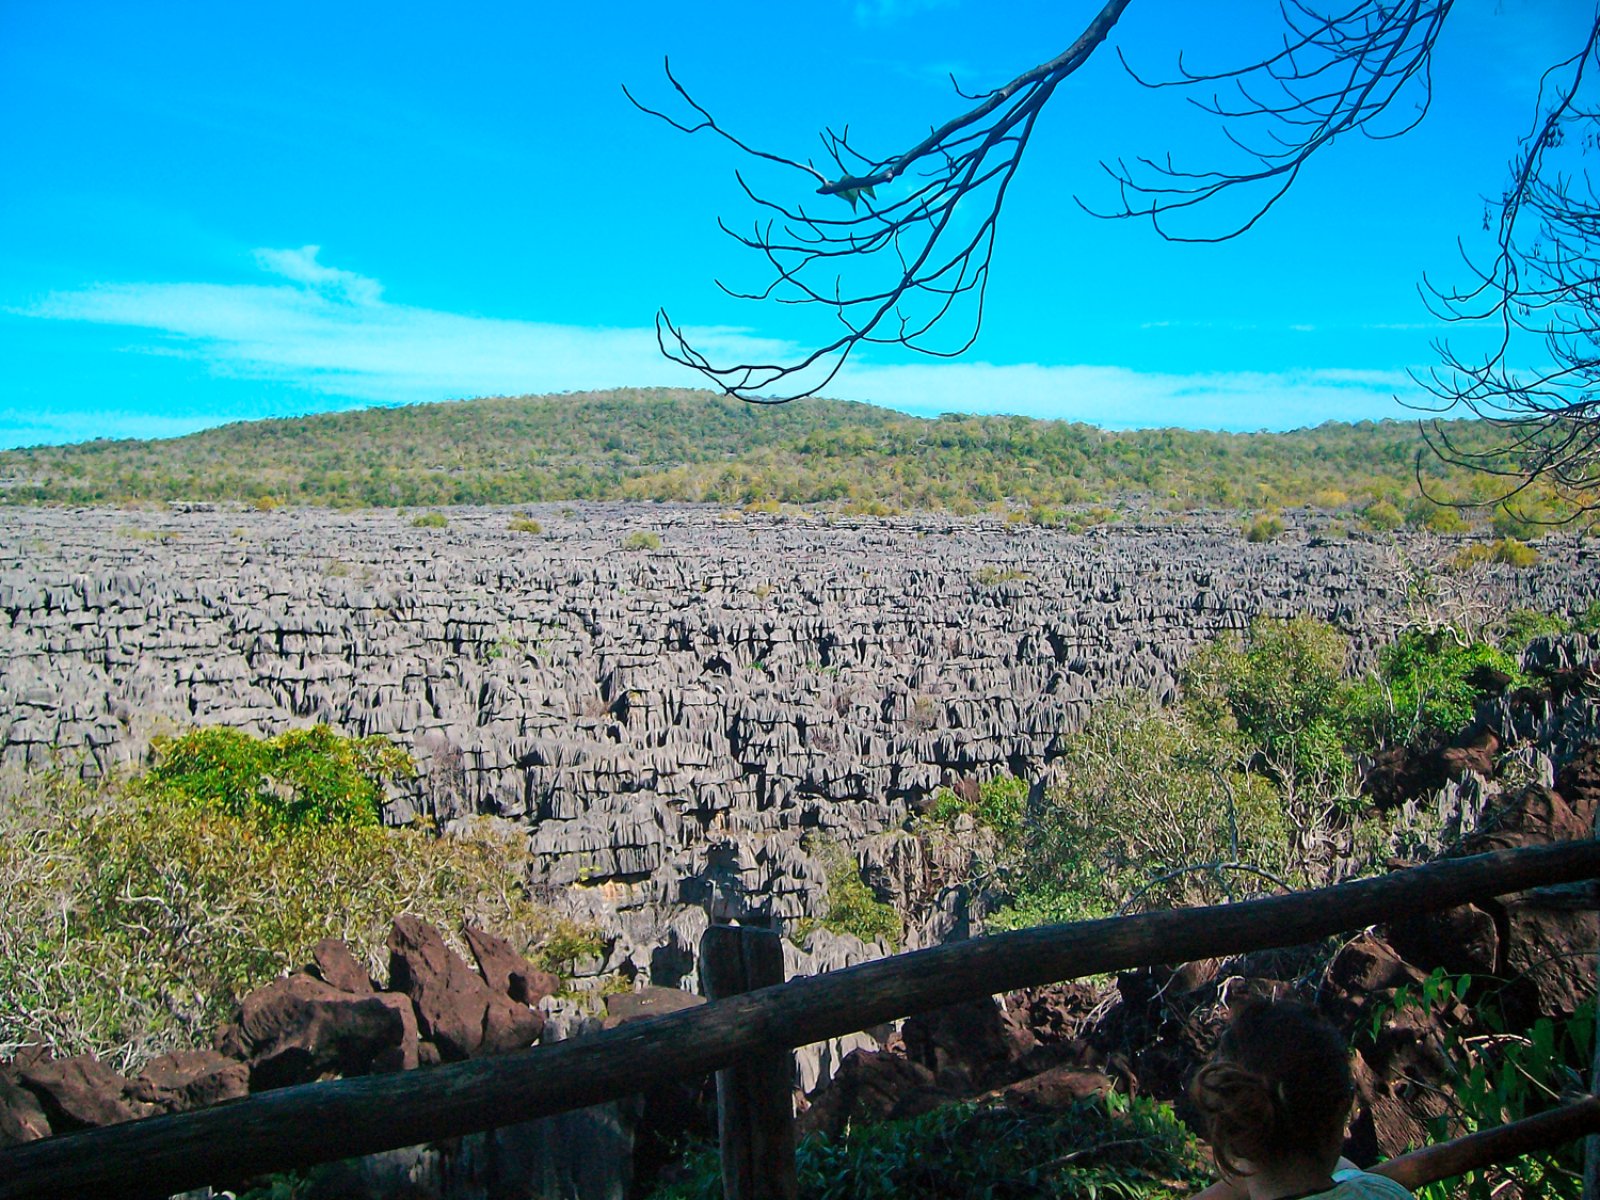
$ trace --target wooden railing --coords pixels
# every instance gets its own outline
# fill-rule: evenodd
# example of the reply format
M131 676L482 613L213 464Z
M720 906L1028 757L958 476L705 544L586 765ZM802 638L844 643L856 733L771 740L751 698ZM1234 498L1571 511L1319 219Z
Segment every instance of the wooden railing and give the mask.
M1585 840L1450 860L1338 886L1227 905L1151 913L999 934L868 962L843 970L743 991L736 971L725 996L700 1007L626 1024L597 1035L507 1055L403 1073L352 1078L276 1090L189 1113L162 1116L41 1140L0 1152L0 1200L108 1196L133 1200L481 1131L613 1100L661 1083L726 1070L727 1095L741 1094L736 1069L754 1069L758 1091L763 1056L982 996L1089 975L1300 944L1405 914L1433 911L1534 887L1600 878L1600 840Z

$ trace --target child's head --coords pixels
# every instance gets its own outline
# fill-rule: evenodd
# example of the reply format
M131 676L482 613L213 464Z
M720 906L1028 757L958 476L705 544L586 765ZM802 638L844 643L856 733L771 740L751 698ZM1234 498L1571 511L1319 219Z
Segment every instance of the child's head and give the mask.
M1310 1006L1299 1002L1255 1000L1238 1007L1222 1036L1212 1061L1198 1072L1191 1087L1191 1096L1200 1113L1203 1132L1222 1171L1232 1176L1248 1173L1241 1161L1256 1167L1308 1160L1336 1161L1354 1092L1347 1047L1341 1035Z

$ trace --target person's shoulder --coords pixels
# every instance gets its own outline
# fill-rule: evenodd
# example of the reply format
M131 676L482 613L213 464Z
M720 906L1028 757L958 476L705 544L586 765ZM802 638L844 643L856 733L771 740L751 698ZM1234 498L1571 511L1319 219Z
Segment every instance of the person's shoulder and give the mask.
M1334 1173L1335 1187L1323 1195L1329 1200L1414 1200L1412 1193L1402 1185L1386 1177L1358 1170L1343 1170Z

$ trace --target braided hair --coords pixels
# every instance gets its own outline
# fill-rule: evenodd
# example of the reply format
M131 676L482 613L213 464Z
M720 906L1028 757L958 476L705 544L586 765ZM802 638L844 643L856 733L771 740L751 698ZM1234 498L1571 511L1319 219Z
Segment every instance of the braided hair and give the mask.
M1212 1060L1197 1073L1191 1085L1191 1097L1201 1117L1202 1131L1222 1172L1233 1177L1251 1173L1240 1163L1265 1164L1321 1155L1343 1130L1354 1092L1347 1046L1339 1032L1308 1005L1301 1002L1253 1000L1236 1009Z

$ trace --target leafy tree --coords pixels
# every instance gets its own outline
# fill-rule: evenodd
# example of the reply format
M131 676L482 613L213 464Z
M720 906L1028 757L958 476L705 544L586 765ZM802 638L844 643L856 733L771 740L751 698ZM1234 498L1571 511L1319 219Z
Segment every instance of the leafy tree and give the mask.
M1312 786L1343 781L1349 769L1340 728L1340 704L1346 653L1345 638L1329 625L1308 616L1285 621L1257 618L1244 638L1222 637L1195 655L1185 673L1185 704L1203 727L1236 732L1246 748L1282 782Z
M1014 901L995 923L1001 926L1018 926L1104 915L1132 899L1157 876L1178 872L1152 892L1151 899L1178 902L1222 898L1240 881L1226 874L1241 867L1273 871L1283 866L1286 838L1282 812L1270 781L1242 769L1230 739L1177 711L1161 710L1145 697L1129 694L1097 703L1084 729L1066 740L1060 764L1060 783L1029 814L1013 879Z

